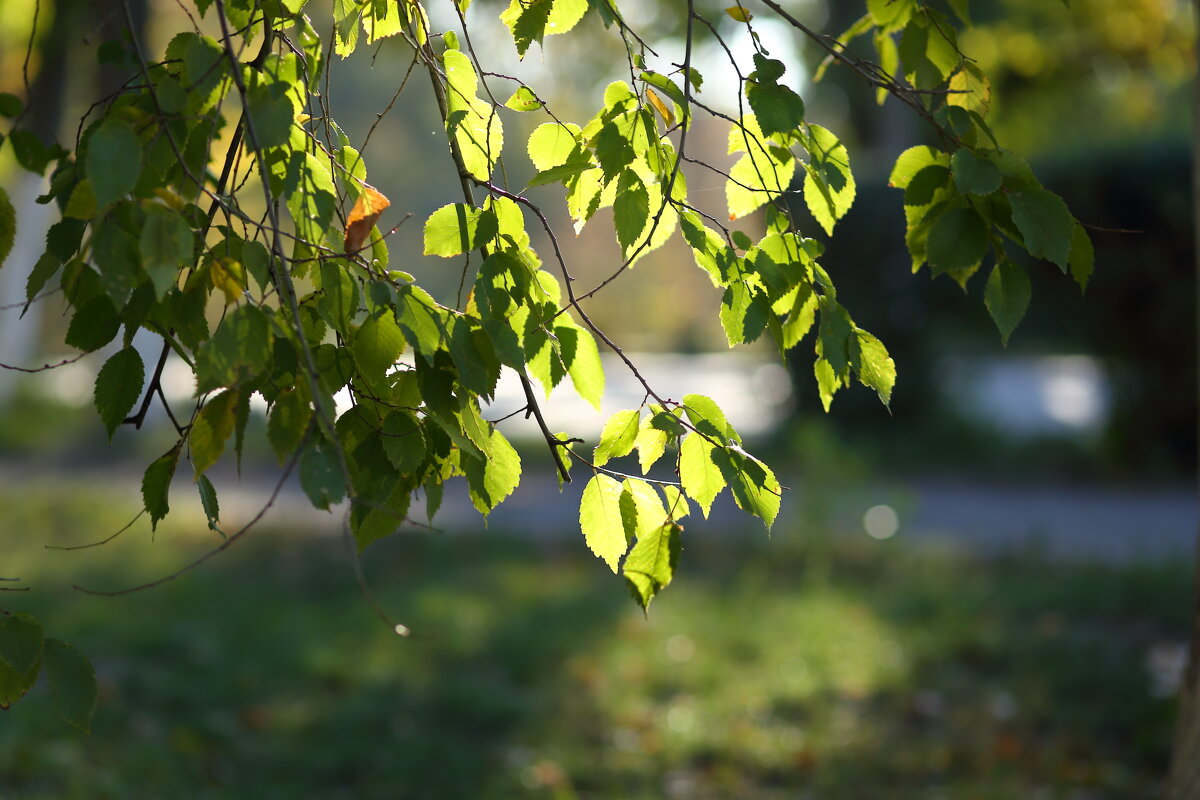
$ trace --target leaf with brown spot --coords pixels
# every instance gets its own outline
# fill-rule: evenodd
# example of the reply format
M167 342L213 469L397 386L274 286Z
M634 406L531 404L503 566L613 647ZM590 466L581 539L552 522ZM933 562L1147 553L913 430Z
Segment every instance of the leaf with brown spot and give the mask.
M349 255L362 249L367 238L374 227L382 212L390 206L390 200L372 186L364 184L347 221L344 249Z

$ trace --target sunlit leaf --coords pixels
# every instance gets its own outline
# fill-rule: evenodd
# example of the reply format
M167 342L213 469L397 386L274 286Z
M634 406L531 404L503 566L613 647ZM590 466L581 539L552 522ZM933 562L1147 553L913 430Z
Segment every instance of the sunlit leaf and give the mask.
M616 573L619 563L629 547L621 517L620 500L623 490L622 484L607 475L597 474L586 484L580 503L580 524L587 546Z

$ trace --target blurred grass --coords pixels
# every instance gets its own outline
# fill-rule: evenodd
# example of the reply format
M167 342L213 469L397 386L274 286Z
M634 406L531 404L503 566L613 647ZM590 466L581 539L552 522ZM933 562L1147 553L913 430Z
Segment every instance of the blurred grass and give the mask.
M1164 766L1173 708L1156 693L1146 659L1158 646L1183 639L1190 588L1187 564L1112 566L1051 564L1034 556L982 563L960 554L841 537L812 570L803 531L779 531L769 543L756 530L685 540L680 576L643 618L614 576L575 539L540 544L492 531L482 536L405 533L366 553L367 575L384 605L415 632L402 640L380 624L356 589L347 557L335 536L263 529L195 573L148 592L111 599L71 591L70 583L114 589L159 576L218 541L193 520L161 525L152 543L144 526L101 548L69 553L44 551L42 544L88 541L120 527L132 514L101 491L68 486L2 491L4 576L20 576L33 591L1 596L5 609L33 611L52 634L80 646L96 664L103 694L91 737L74 732L58 719L42 685L0 719L0 798L509 798L1134 798L1154 796Z

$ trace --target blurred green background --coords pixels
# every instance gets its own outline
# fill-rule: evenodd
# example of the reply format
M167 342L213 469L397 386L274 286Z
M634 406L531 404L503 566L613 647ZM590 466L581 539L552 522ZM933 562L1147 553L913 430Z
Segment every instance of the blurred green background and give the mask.
M17 798L301 797L408 798L864 798L1150 798L1160 784L1169 740L1174 643L1186 628L1188 568L1179 562L1109 565L1054 562L1032 549L985 562L964 552L847 535L814 548L829 532L791 526L767 540L759 531L701 532L687 538L677 579L643 617L615 577L570 537L538 542L507 529L470 534L407 532L369 550L365 569L380 602L414 632L402 640L376 619L357 590L340 539L331 530L264 529L195 573L147 592L110 599L73 592L70 584L108 590L159 577L219 541L185 511L150 538L137 530L93 551L46 552L43 544L80 544L125 523L132 507L99 488L77 485L4 493L6 571L19 573L34 591L5 600L8 608L35 612L51 632L80 646L95 662L102 694L91 737L67 729L41 686L5 715L0 729L0 795Z

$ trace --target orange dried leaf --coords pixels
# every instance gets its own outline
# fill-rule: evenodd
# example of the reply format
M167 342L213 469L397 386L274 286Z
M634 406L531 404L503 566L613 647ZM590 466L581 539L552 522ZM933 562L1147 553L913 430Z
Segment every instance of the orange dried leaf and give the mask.
M675 118L673 110L650 88L647 86L645 90L647 99L655 110L659 113L668 127L674 124Z
M360 250L384 210L390 206L389 199L373 187L364 184L347 221L344 247L345 253L353 253Z

